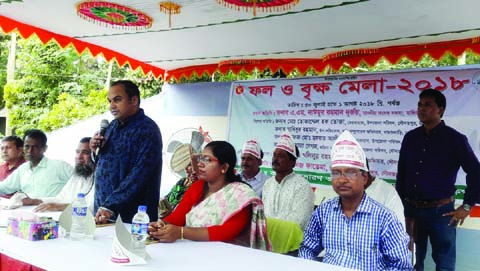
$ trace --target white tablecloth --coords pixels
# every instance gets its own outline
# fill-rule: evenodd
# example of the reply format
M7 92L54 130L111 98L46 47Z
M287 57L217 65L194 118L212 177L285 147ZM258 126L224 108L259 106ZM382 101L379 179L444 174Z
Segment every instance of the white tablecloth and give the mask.
M293 257L233 245L220 242L195 242L184 240L169 244L153 244L147 246L147 252L152 256L147 265L139 266L121 266L110 261L113 232L113 226L96 228L95 240L77 241L62 238L51 240L33 242L7 235L5 228L0 228L0 253L47 270L151 270L179 270L212 271L216 270L223 271L238 271L271 270L277 271L284 270L299 270L303 271L314 270L331 270L339 271L348 269ZM6 215L4 209L0 214Z

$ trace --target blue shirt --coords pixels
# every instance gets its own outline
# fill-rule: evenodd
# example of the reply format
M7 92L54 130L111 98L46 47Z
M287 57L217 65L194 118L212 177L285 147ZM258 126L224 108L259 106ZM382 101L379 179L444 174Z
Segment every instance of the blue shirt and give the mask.
M246 179L243 174L244 173L240 174L240 175L243 181L251 185L252 189L256 192L259 197L262 198L262 194L263 188L265 182L269 177L264 173L260 170L259 171L257 174L257 175L250 179Z
M162 166L162 141L160 131L156 123L144 114L140 108L138 113L127 118L123 125L117 120L112 121L105 134L106 142L99 154L96 172L95 191L95 213L99 207L104 207L121 215L122 220L127 223L131 223L132 218L137 212L139 205L146 205L150 221L158 221L158 210L160 183Z
M340 199L336 197L325 202L316 209L304 234L304 239L299 250L299 256L308 259L315 259L322 250L327 251L322 262L326 263L361 270L412 270L411 257L408 248L409 238L402 225L393 213L371 198L364 194L362 201L350 219L345 216L341 208Z
M471 205L475 205L480 195L480 164L465 136L454 129L445 125L444 120L431 130L428 136L423 126L417 128L408 132L404 137L401 147L397 173L396 188L402 200L407 197L414 200L437 200L447 198L453 196L456 191L455 184L458 171L461 166L466 173L466 180L467 188L465 191L464 202Z

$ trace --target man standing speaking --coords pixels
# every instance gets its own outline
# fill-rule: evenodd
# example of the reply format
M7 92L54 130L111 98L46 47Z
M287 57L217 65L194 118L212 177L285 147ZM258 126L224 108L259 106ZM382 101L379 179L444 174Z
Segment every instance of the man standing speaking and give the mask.
M95 200L96 222L100 224L107 223L119 214L124 222L131 223L133 217L136 213L139 205L146 205L150 221L158 221L158 210L159 194L162 164L162 140L159 128L153 120L146 116L140 107L140 94L138 86L127 80L113 82L108 93L108 99L110 106L110 111L115 119L110 123L103 136L97 133L90 142L90 148L98 153L95 186Z

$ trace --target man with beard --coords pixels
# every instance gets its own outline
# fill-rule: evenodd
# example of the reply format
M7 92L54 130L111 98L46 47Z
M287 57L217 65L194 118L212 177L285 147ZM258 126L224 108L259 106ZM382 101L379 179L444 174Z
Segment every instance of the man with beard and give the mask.
M260 166L262 165L263 153L257 141L252 139L253 140L249 140L243 145L241 157L241 167L242 171L240 175L243 181L251 185L252 188L259 196L261 199L264 184L268 177L267 175L260 170Z
M91 160L91 150L89 146L90 137L86 137L81 139L76 150L75 163L75 168L72 176L57 196L53 197L37 199L29 199L28 205L40 205L34 209L35 212L56 211L62 211L76 198L78 193L84 193L90 210L93 214L94 191L93 178L94 166Z
M304 177L293 172L299 153L298 148L296 147L290 134L285 134L281 136L274 150L272 161L272 169L275 171L276 175L269 178L265 183L263 190L263 194L262 198L265 206L265 213L266 217L279 219L297 223L303 230L306 226L311 216L314 205L314 194L310 184Z

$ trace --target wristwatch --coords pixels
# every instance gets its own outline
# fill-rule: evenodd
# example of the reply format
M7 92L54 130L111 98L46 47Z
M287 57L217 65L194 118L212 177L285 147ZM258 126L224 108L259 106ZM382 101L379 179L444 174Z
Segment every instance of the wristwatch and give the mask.
M465 211L470 212L472 207L470 206L472 205L467 204L463 204L462 207Z

